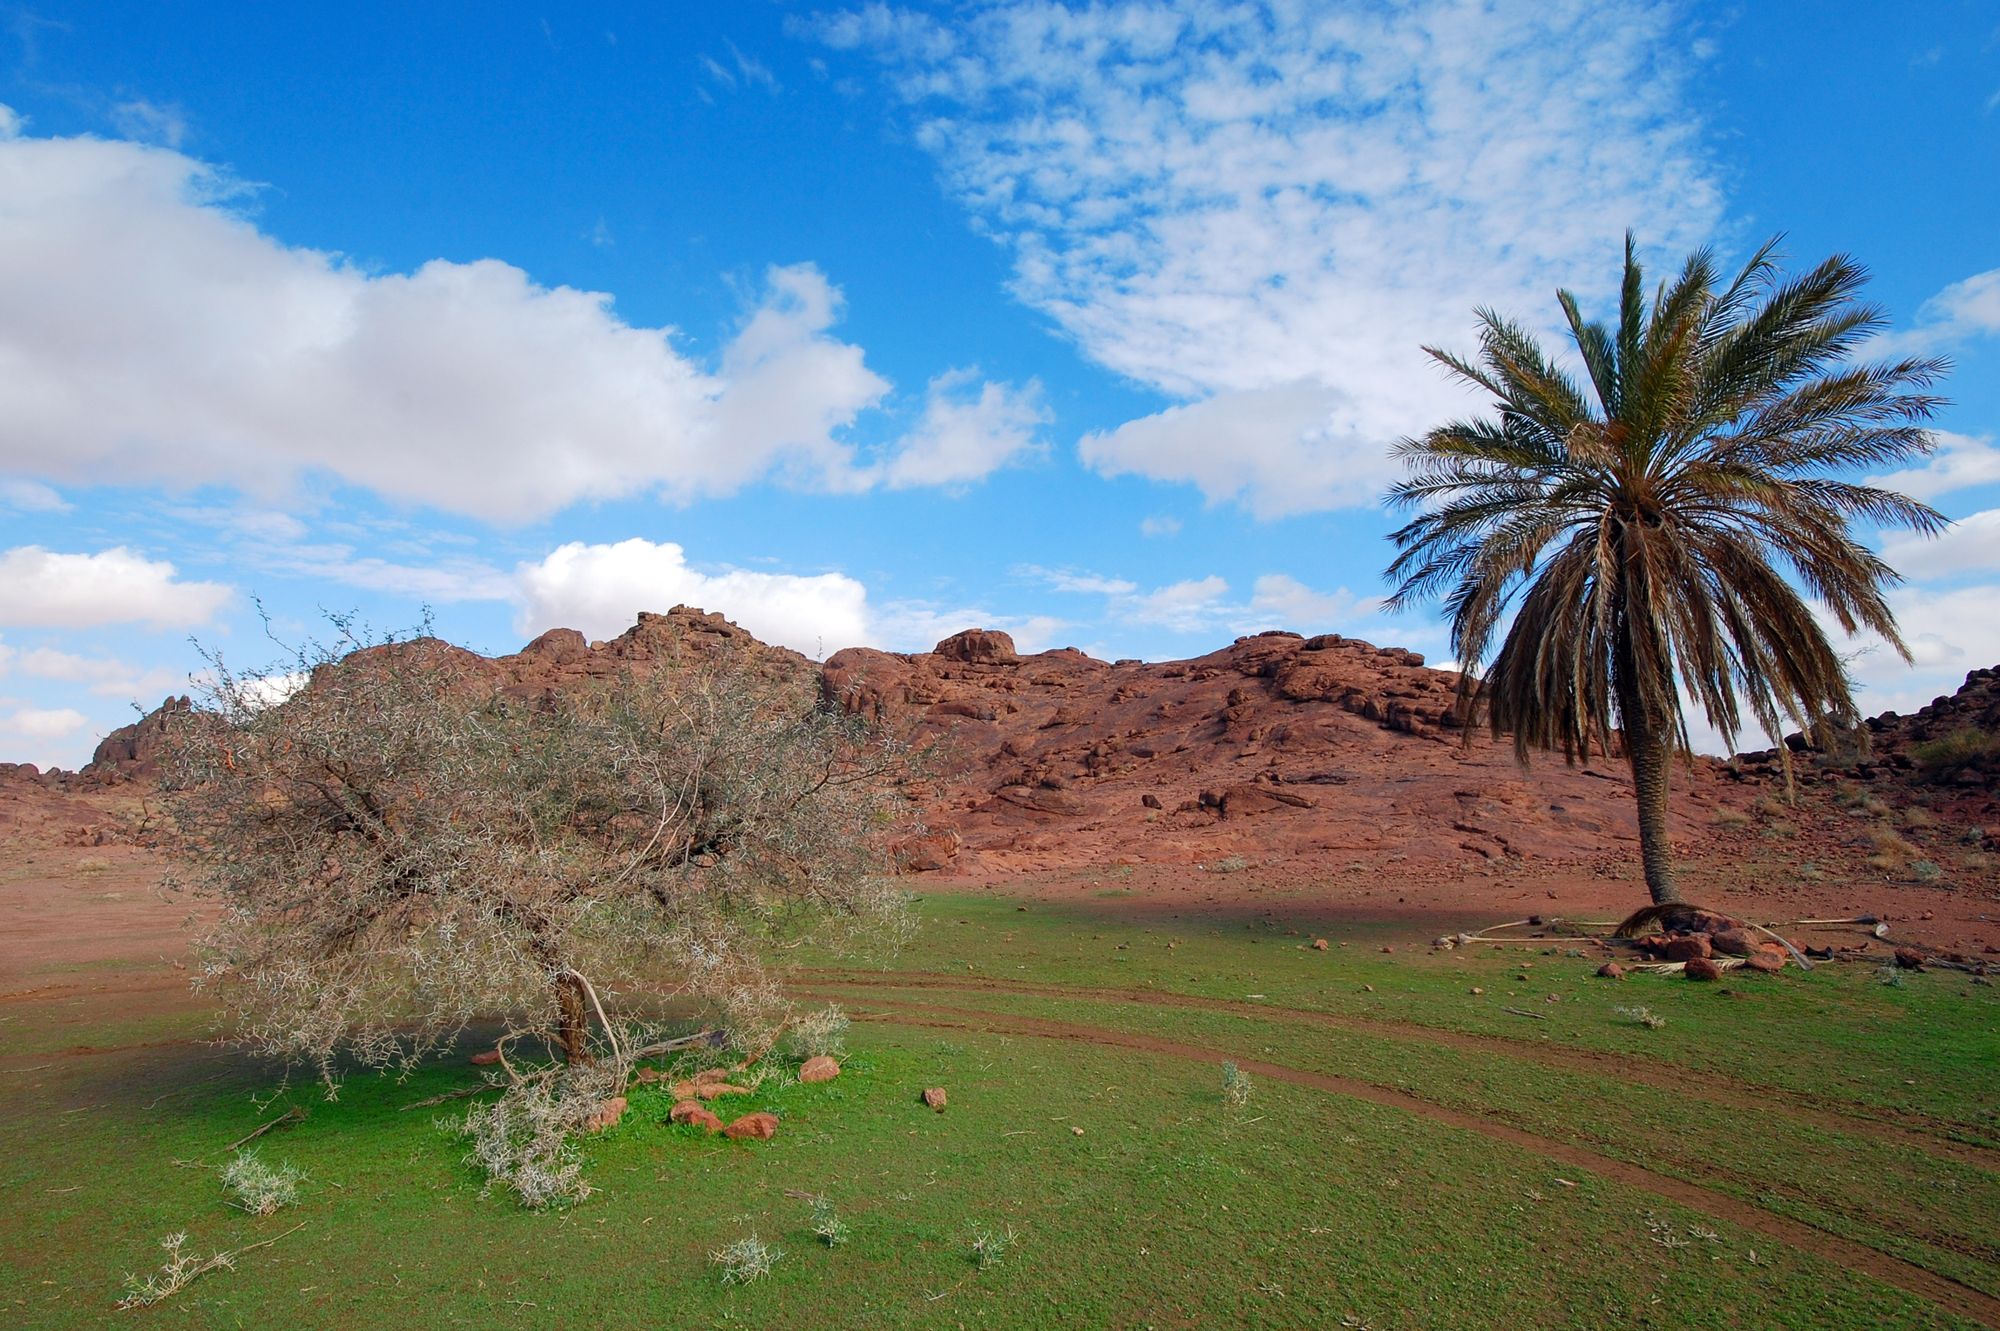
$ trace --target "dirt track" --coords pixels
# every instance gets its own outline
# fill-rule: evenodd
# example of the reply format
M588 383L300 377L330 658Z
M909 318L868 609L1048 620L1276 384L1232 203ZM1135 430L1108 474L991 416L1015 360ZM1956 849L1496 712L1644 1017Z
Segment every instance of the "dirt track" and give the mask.
M1770 1237L1929 1300L1962 1316L2000 1327L2000 1300L1945 1276L1694 1183L1660 1175L1636 1165L1367 1082L1300 1069L1149 1035L1009 1014L974 1012L919 1003L881 1003L876 1010L855 1012L861 1019L922 1028L992 1032L1070 1041L1213 1064L1231 1060L1256 1076L1402 1110L1450 1127L1472 1132L1573 1169L1590 1172Z

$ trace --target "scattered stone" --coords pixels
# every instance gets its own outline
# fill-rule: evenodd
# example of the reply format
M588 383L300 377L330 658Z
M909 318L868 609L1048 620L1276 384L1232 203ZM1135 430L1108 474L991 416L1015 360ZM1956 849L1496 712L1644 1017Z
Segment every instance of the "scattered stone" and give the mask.
M727 1096L739 1096L752 1094L751 1089L724 1082L713 1081L695 1083L694 1094L702 1100L710 1100Z
M1695 981L1712 981L1720 979L1723 973L1720 967L1713 961L1705 957L1694 957L1686 961L1685 973L1688 980Z
M1469 992L1475 996L1483 995L1484 992L1483 987L1473 986Z
M1393 953L1394 950L1392 946L1385 945L1380 948L1380 952L1386 954Z
M675 1105L669 1116L670 1123L693 1125L714 1134L724 1130L723 1122L709 1109L697 1101L684 1101Z
M1782 970L1787 959L1781 949L1760 947L1749 953L1745 958L1745 968L1756 972L1770 974Z
M1710 942L1714 952L1739 957L1749 957L1757 946L1757 941L1748 931L1740 929L1723 929L1710 934Z
M769 1140L775 1136L779 1122L776 1116L768 1112L753 1112L739 1118L723 1129L724 1136L734 1140Z
M1446 934L1433 940L1432 946L1437 949L1446 950L1454 949L1457 945L1457 938Z
M832 1080L840 1074L840 1066L836 1060L829 1056L822 1055L810 1058L802 1064L797 1075L800 1082L806 1084L820 1083Z
M1604 963L1595 973L1600 977L1615 980L1623 980L1627 973L1625 968L1617 962L1613 961Z
M948 1101L946 1090L940 1087L924 1089L921 1094L922 1103L940 1113L945 1111Z
M474 1066L489 1066L498 1064L501 1060L501 1055L499 1049L488 1049L472 1054L469 1059L470 1064Z
M1673 938L1667 943L1664 953L1666 960L1683 962L1709 958L1712 954L1709 936L1704 934L1691 934Z
M1923 970L1925 958L1921 952L1910 948L1898 948L1894 950L1893 959L1895 966L1902 969L1915 970Z
M622 1117L627 1107L627 1098L623 1096L615 1096L606 1100L584 1120L582 1127L585 1132L599 1132L616 1125Z
M1327 939L1323 938L1316 938L1312 944L1313 949L1319 951L1325 951L1329 949L1329 943Z
M1077 1125L1071 1125L1071 1133L1076 1136L1081 1136L1085 1135L1085 1129Z

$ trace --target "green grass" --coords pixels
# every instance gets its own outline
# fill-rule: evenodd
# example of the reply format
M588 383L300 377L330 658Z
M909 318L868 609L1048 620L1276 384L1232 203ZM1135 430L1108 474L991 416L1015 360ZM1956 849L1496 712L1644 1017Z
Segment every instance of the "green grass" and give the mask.
M356 1077L332 1104L299 1087L271 1101L276 1071L197 1043L37 1057L28 1048L107 1047L197 1034L199 1013L83 1024L61 1004L12 1003L0 1071L0 1325L96 1328L128 1317L187 1327L254 1325L998 1327L1858 1327L1975 1325L1867 1274L1623 1182L1403 1110L1259 1075L1247 1105L1226 1103L1217 1064L1058 1039L894 1024L895 1009L971 1024L1031 1017L1173 1040L1229 1057L1352 1078L1686 1180L1988 1291L1999 1291L2000 1180L1986 1167L2000 1050L1993 990L1932 973L1891 989L1857 966L1707 987L1647 977L1616 985L1589 977L1596 958L1428 952L1318 927L1125 924L1094 910L1060 911L985 895L924 901L925 927L888 973L1187 993L1256 1004L1247 1014L1058 995L859 987L854 974L811 980L861 1015L838 1081L770 1087L723 1108L780 1115L777 1140L739 1145L666 1124L663 1090L636 1089L624 1122L586 1147L595 1195L562 1213L527 1213L482 1186L439 1121L463 1103L401 1113L400 1107L473 1080L456 1060L406 1080ZM216 1175L229 1142L296 1102L311 1115L260 1140L262 1158L306 1173L297 1204L262 1219L232 1209ZM146 1312L115 1313L123 1275L157 1265L161 1235L185 1228L202 1254L286 1235ZM766 1279L726 1288L709 1254L752 1232L785 1252ZM816 1242L811 1201L787 1193L824 1195L849 1228L843 1245ZM1686 1093L1618 1077L1619 1058L1688 1078ZM1003 1261L980 1270L970 1254L973 1235L1014 1232ZM1611 1012L1640 1001L1669 1021L1649 1031ZM916 1102L934 1084L951 1092L944 1115ZM1441 1045L1426 1032L1487 1036L1479 1045ZM1301 952L1315 932L1350 947ZM1308 1009L1367 1025L1301 1021ZM1616 1058L1563 1063L1561 1050Z

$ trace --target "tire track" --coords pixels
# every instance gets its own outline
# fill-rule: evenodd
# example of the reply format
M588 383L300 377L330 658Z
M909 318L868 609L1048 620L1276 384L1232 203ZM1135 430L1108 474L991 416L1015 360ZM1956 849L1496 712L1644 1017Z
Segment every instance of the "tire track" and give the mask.
M1301 1024L1516 1059L1651 1087L1737 1111L1764 1114L1776 1110L1823 1129L1888 1142L2000 1174L2000 1151L1943 1136L1959 1127L1921 1114L1881 1110L1886 1117L1851 1112L1781 1087L1739 1087L1707 1078L1690 1068L1663 1065L1608 1052L1457 1031L1416 1024L1158 990L1017 983L923 972L894 973L824 970L804 973L808 991L818 984L875 991L883 989L1006 995L1080 1001L1114 1001L1136 1005L1219 1013L1272 1022Z
M914 1028L1007 1034L1076 1042L1215 1065L1230 1060L1257 1076L1403 1111L1431 1122L1476 1134L1573 1169L1589 1172L1756 1232L1929 1301L1949 1311L1993 1327L2000 1327L2000 1299L1956 1280L1865 1245L1823 1231L1698 1184L1653 1173L1640 1166L1499 1122L1431 1103L1400 1091L1333 1074L1313 1072L1149 1035L1011 1014L961 1012L911 1001L855 1015L864 1020Z

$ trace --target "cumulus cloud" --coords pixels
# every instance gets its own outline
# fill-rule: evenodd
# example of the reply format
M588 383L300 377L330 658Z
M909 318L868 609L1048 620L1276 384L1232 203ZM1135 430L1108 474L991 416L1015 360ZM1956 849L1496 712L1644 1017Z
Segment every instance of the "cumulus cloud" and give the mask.
M88 722L84 714L68 708L52 709L22 707L0 714L0 733L32 739L45 740L65 737L83 728Z
M963 370L949 372L930 381L923 417L904 438L896 454L882 468L889 488L956 485L979 480L1037 448L1037 430L1051 419L1036 381L1020 388L988 381L969 394L975 375Z
M1979 273L1947 286L1920 307L1912 328L1884 336L1882 345L1893 350L1917 351L2000 332L2000 267Z
M231 598L231 589L221 583L180 580L172 562L151 560L123 546L92 554L55 553L33 545L0 552L0 625L20 627L82 627L134 623L161 629L184 628L209 622Z
M281 495L303 476L325 474L391 497L493 520L528 521L581 501L654 493L677 503L730 492L774 474L798 486L835 490L973 480L1019 452L1036 416L1033 390L994 384L959 399L934 392L911 440L856 444L892 386L866 366L862 349L833 336L842 294L811 264L770 269L762 297L711 367L678 349L675 329L636 327L618 318L607 295L539 284L507 262L434 260L408 273L371 273L337 255L286 245L259 230L244 210L253 193L216 168L166 147L84 138L40 138L0 132L0 419L0 468L45 480L216 483Z
M45 647L16 652L0 644L0 675L12 671L25 676L83 685L93 695L128 699L151 698L177 688L186 688L187 676L169 669L140 666L112 658L86 656Z
M1144 517L1139 525L1141 534L1149 538L1168 537L1178 534L1182 529L1182 523L1174 517L1161 515Z
M2000 509L1987 509L1957 520L1951 528L1936 538L1927 538L1912 534L1894 534L1884 542L1882 557L1894 568L1908 577L1923 579L1953 578L1968 574L2000 571ZM1986 611L1991 616L2000 605L1998 600Z
M567 543L537 562L524 564L517 570L520 604L515 627L526 635L557 627L575 627L591 638L612 637L631 626L638 610L664 612L681 603L723 614L763 639L816 657L868 641L866 588L844 574L796 575L735 570L705 573L689 566L682 546L635 538L611 544Z
M1422 343L1467 343L1473 307L1489 303L1534 322L1554 320L1553 287L1607 291L1627 226L1668 257L1710 234L1722 201L1684 93L1695 45L1675 0L1423 0L1411 4L1327 7L1220 0L1186 5L1110 0L1094 4L986 4L942 18L873 2L803 24L828 45L876 56L955 196L1013 254L1014 290L1107 368L1209 411L1186 407L1090 439L1085 457L1102 470L1196 484L1211 500L1239 500L1267 516L1367 502L1387 477L1386 445L1464 407L1418 352ZM1197 427L1225 424L1240 411L1260 420L1200 454Z
M1946 431L1936 431L1937 450L1923 466L1870 478L1870 483L1902 492L1918 499L1928 501L1950 492L2000 481L2000 452L1990 436L1973 437Z

